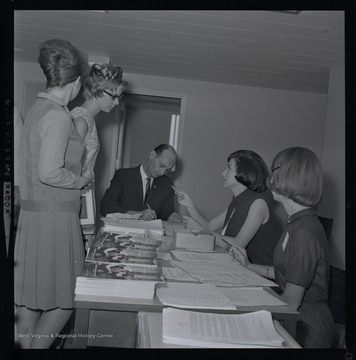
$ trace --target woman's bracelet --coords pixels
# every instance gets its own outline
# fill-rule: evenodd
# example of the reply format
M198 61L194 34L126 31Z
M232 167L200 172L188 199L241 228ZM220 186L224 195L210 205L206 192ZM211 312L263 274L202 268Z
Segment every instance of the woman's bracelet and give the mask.
M266 278L269 279L269 267L267 264L266 269Z

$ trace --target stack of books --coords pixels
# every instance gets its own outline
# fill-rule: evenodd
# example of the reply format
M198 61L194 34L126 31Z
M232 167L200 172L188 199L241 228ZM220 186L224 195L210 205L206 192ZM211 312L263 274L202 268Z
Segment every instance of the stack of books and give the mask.
M147 234L137 233L124 233L107 232L104 227L96 237L95 245L91 245L88 249L85 261L84 272L77 279L75 292L77 301L97 301L110 302L123 297L150 299L154 297L156 283L165 281L162 275L162 269L157 264L157 250L161 243L159 240L150 238Z

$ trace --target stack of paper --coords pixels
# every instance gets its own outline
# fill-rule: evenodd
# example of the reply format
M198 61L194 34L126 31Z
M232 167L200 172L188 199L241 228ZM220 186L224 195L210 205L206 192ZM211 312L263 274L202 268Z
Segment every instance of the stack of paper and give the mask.
M236 307L230 299L214 285L202 284L180 283L165 283L158 287L156 291L157 296L162 303L162 304L177 307L207 309L236 309Z
M184 252L172 251L172 253L179 261L171 261L171 264L185 271L195 278L203 282L219 285L232 286L257 287L264 287L279 286L274 282L265 278L250 270L240 265L235 261L231 260L228 254L218 253L210 253Z
M123 297L136 298L153 299L155 292L156 283L162 281L159 268L146 267L131 265L118 265L96 264L92 263L86 267L86 272L87 276L82 276L77 278L75 292L77 300L91 301L95 296L97 301L107 301L107 297L113 300Z
M92 245L88 248L83 273L77 280L75 292L77 300L86 301L111 302L122 297L153 299L155 292L155 286L157 282L164 282L161 268L157 266L157 250L161 245L162 241L158 239L160 235L150 232L148 236L146 230L142 233L120 232L117 228L113 231L108 231L104 226L96 236L96 245Z
M135 265L96 263L85 263L85 270L83 275L77 278L75 293L77 300L91 301L95 297L95 301L102 301L106 302L109 297L113 302L117 298L123 297L153 299L155 292L156 283L164 281L161 274L161 269L158 267Z
M265 310L243 314L219 314L198 312L169 308L163 309L163 323L162 338L164 343L210 348L244 348L274 348L283 347L283 339L277 332L273 323L271 313Z
M106 215L106 218L113 219L123 220L127 219L134 220L139 220L141 214L136 214L118 213L111 213Z
M156 294L162 304L175 307L184 308L197 308L202 309L206 308L213 309L236 309L236 307L257 306L280 306L286 304L260 287L245 288L243 287L234 288L230 287L220 287L210 284L204 284L176 282L165 283L159 284L156 290Z
M119 232L128 233L145 233L147 229L160 235L164 234L163 224L161 219L158 219L150 221L137 220L125 219L111 219L106 217L102 219L104 223L104 230L108 232L112 232L121 233Z

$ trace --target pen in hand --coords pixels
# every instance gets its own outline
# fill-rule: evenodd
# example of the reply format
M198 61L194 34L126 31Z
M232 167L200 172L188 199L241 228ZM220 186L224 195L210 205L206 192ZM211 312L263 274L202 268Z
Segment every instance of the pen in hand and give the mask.
M152 209L148 203L146 203L146 207L147 206L150 211L151 209L151 212L153 212L152 217L153 215L153 219L150 220L157 219L157 215L155 211L156 210L152 210Z
M227 245L228 245L226 249L229 250L231 249L232 245L228 242L222 238L219 239L226 244Z

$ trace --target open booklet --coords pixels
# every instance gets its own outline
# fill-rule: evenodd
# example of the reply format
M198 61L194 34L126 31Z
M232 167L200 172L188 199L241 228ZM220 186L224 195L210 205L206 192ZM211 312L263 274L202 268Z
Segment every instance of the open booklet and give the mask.
M254 348L258 347L267 348L282 348L284 339L277 332L274 326L271 313L264 310L242 314L220 314L190 311L171 308L165 308L163 311L163 322L162 339L164 343L210 348L220 348L239 347Z

